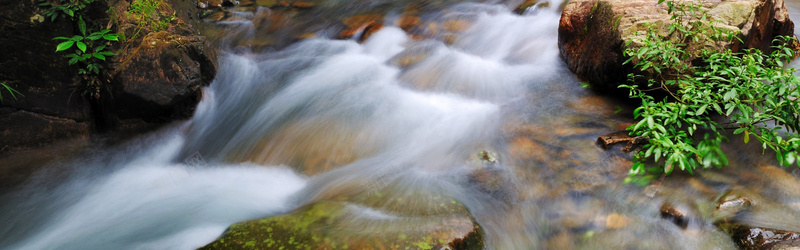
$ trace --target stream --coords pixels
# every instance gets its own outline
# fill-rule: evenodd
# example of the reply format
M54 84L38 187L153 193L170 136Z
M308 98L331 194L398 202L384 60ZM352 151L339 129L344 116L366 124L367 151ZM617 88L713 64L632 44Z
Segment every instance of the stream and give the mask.
M800 232L800 169L774 167L774 156L762 155L758 145L741 144L741 137L733 137L725 149L732 165L690 174L674 173L647 186L623 184L631 164L628 156L617 147L606 150L594 143L599 136L624 129L630 122L631 106L592 93L562 64L557 47L559 11L557 0L515 14L513 9L520 1L471 2L465 1L413 1L374 1L328 1L304 12L283 13L246 1L211 20L204 29L221 53L217 77L205 90L193 118L110 147L95 144L48 162L31 178L0 197L0 249L197 249L215 240L233 223L285 214L303 206L333 199L357 203L364 193L379 192L388 197L402 193L428 192L451 198L466 207L484 232L488 249L736 249L732 237L715 227L712 212L716 200L729 193L744 195L759 206L738 218L756 226ZM351 39L337 39L340 18L377 13L386 25L367 36L362 26ZM665 203L682 210L688 219L683 227L659 215ZM418 28L404 29L396 25L408 11L420 17ZM788 1L793 20L800 20L800 1ZM371 225L354 223L350 230L381 230ZM379 216L376 211L364 209L365 216Z

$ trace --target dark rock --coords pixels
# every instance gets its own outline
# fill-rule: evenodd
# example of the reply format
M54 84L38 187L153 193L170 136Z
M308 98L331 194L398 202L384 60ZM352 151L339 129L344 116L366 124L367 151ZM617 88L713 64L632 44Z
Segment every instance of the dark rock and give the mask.
M668 203L664 203L660 209L660 218L670 221L676 225L684 229L687 227L689 221L685 213Z
M53 22L37 15L38 10L35 1L3 1L0 10L0 71L0 83L5 83L23 94L14 99L2 88L3 100L0 104L0 118L3 122L2 135L0 135L0 150L18 146L33 146L72 136L87 136L91 128L91 115L89 101L82 95L83 86L74 80L78 68L70 66L60 53L55 53L56 46L59 42L51 38L73 33L72 25L67 21L60 18Z
M644 23L654 23L658 32L666 33L671 14L667 13L666 4L658 4L657 0L575 0L569 2L563 11L559 27L559 40L558 44L562 58L570 69L597 90L616 92L627 96L627 92L617 90L617 85L627 83L627 74L633 72L631 64L622 65L625 59L623 52L628 46L635 48L648 29ZM769 51L774 37L778 35L793 35L794 24L789 18L783 0L744 0L740 1L717 1L704 4L711 18L719 21L719 28L742 32L743 44L731 43L705 44L709 41L699 41L703 47L709 45L718 50L725 47L738 51L742 48L754 48Z
M745 225L733 223L720 225L720 228L731 236L734 242L742 249L785 249L800 246L800 233L782 230L759 227L753 227Z
M208 85L216 74L216 58L213 51L202 36L171 34L167 30L148 34L142 39L140 44L122 57L117 59L121 61L112 78L112 85L114 92L113 104L114 108L112 112L119 120L134 119L141 119L148 122L156 122L187 118L191 116L195 106L201 97L201 88Z
M0 146L2 147L32 146L51 142L61 138L75 138L86 137L83 139L88 139L88 135L91 130L91 123L87 121L79 121L32 112L7 108L0 108L0 124L4 124L0 129L0 140L4 144ZM0 148L0 151L4 151L4 148Z

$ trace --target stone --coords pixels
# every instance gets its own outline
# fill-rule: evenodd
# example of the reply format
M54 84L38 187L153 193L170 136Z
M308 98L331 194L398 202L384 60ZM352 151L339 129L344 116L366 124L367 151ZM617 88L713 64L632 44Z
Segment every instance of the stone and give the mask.
M3 126L0 130L0 152L18 147L33 147L63 139L88 137L90 132L94 130L94 117L91 106L92 100L82 94L86 88L77 75L77 67L69 66L64 57L65 53L55 53L56 45L60 42L51 38L75 33L72 26L67 20L57 19L52 23L48 17L42 22L37 21L31 22L32 15L39 12L36 1L5 1L0 13L0 50L0 83L4 83L20 92L15 100L4 89L0 89L4 98L0 104L0 116Z
M201 96L201 88L208 85L213 79L216 73L216 56L209 44L205 42L205 38L200 36L176 34L166 31L148 33L142 39L139 45L115 58L118 64L112 77L113 99L113 113L119 122L129 119L139 119L149 122L155 122L189 118Z
M611 213L606 217L605 224L606 228L617 229L627 227L630 222L630 219L623 215L615 213Z
M454 32L462 32L466 30L472 25L469 21L461 19L457 19L453 18L455 19L449 19L442 22L441 27L444 30Z
M663 203L660 209L660 218L670 221L681 228L685 230L688 225L689 220L685 213L677 208L668 203Z
M510 143L509 148L510 155L518 159L525 160L531 159L536 161L543 162L547 160L552 153L552 150L543 145L525 137L517 137Z
M410 30L419 24L421 19L419 17L415 16L402 16L396 20L395 25L402 29L406 31Z
M770 186L774 188L779 192L785 196L796 199L800 198L800 180L796 177L782 168L771 165L763 165L758 167L760 173L763 173Z
M729 223L719 226L722 230L730 235L737 246L741 249L796 249L797 246L800 246L800 233L790 231L768 228L751 226L735 223Z
M443 196L424 194L396 197L372 194L366 201L358 202L336 201L321 201L304 206L286 215L248 221L233 225L217 240L200 249L210 249L364 249L483 249L483 231L462 204ZM413 206L409 206L408 199L414 199ZM373 201L381 201L379 206Z
M558 44L561 56L570 70L589 83L596 90L616 93L627 97L627 91L619 91L617 85L627 83L627 74L633 72L631 64L622 65L626 59L622 52L627 48L635 48L647 29L645 23L654 23L658 32L666 33L667 26L671 21L665 4L657 4L658 0L575 0L569 2L565 7L560 20ZM703 7L709 11L710 18L720 22L718 28L741 31L744 43L722 43L713 45L716 50L725 47L738 51L742 48L755 48L769 52L773 37L780 35L793 35L794 24L789 18L783 0L739 0L737 1L709 1ZM709 46L704 40L699 46Z

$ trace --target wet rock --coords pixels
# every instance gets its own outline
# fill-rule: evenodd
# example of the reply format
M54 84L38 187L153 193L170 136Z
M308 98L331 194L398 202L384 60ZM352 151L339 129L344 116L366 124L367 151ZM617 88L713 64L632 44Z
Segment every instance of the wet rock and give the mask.
M0 103L0 119L3 125L0 131L0 152L14 147L35 146L73 137L87 137L94 127L90 104L91 100L82 95L85 88L77 76L78 67L68 66L63 53L54 53L58 41L51 38L73 34L73 27L68 21L61 19L51 22L48 18L41 23L36 13L41 13L35 1L4 1L0 10L0 48L0 83L5 83L23 94L14 99L2 88L3 99Z
M22 146L36 146L45 143L51 142L58 138L77 138L88 139L88 135L92 130L91 123L87 121L80 121L21 110L0 107L0 124L4 124L0 128L0 151L4 151L13 147Z
M617 229L627 227L630 222L630 219L623 215L615 213L614 213L607 215L605 222L605 226L606 228Z
M373 14L366 14L362 15L358 15L342 19L342 23L348 28L340 32L339 37L341 39L346 39L351 38L358 35L357 40L361 42L365 41L370 36L382 28L383 28L383 15Z
M796 232L775 229L760 227L755 227L733 223L722 225L719 227L731 236L735 244L742 249L796 249L800 244L800 233Z
M315 3L308 1L294 1L296 2L292 3L292 7L300 9L309 9L315 7L316 5Z
M769 185L785 196L792 198L800 198L800 180L796 177L782 168L770 165L763 165L758 167L759 171L764 174L766 180L768 180Z
M402 16L396 20L395 25L406 31L410 30L419 24L421 19L419 17L415 16Z
M119 64L116 68L112 80L114 92L114 114L121 121L128 119L142 119L148 122L155 122L190 117L201 95L201 88L208 85L216 74L216 55L206 42L204 37L193 35L183 35L163 31L147 34L135 49L127 51L117 58Z
M657 4L658 0L575 0L569 2L564 9L559 26L559 47L561 55L570 70L589 82L593 88L603 91L617 91L627 97L627 91L618 91L618 84L626 83L628 73L632 72L631 64L622 65L626 59L622 54L628 42L632 41L631 47L639 46L638 42L648 30L644 24L645 22L654 23L659 31L665 33L671 16L666 10L666 4ZM789 18L783 0L747 0L745 1L719 1L706 3L705 7L709 10L710 19L720 20L720 28L741 31L744 44L731 43L709 44L701 44L697 46L716 46L715 48L727 47L737 51L742 48L756 48L769 52L772 39L778 35L793 35L794 24ZM701 43L708 43L704 39Z
M753 206L753 202L749 199L747 197L741 196L735 193L728 192L721 197L716 203L716 210L717 216L726 216L730 217L742 211L749 209Z
M220 238L200 249L334 249L338 248L349 249L483 249L483 231L462 205L457 202L441 196L428 196L424 195L420 197L406 197L390 204L383 204L389 208L372 206L368 203L363 204L340 201L322 201L302 207L289 214L239 223L232 226ZM403 204L409 204L407 200L413 200L416 207L411 209L403 208Z
M277 4L277 1L275 0L256 0L255 2L257 6L271 7Z
M550 2L544 1L546 2L541 2L538 0L526 0L526 1L516 8L515 7L514 13L519 14L523 14L527 11L529 10L541 8L546 8L550 7Z
M466 30L472 25L470 21L465 20L461 19L449 19L442 22L441 27L444 30L454 32L462 32Z
M553 154L552 150L545 146L526 137L517 137L510 143L509 147L509 151L512 157L519 159L526 160L530 159L542 162L547 160L550 157L548 156Z
M668 203L663 203L660 209L660 218L667 220L684 229L687 227L689 220L685 213L677 208Z

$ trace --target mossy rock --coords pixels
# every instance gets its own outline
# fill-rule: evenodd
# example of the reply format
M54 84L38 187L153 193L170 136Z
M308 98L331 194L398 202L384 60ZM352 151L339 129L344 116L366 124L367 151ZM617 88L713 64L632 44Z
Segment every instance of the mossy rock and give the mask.
M200 249L438 249L442 248L459 249L484 249L482 230L463 205L444 196L422 194L415 196L397 196L392 199L377 199L381 195L365 195L363 204L345 201L323 201L307 205L285 215L243 222L231 226L220 238ZM377 200L385 200L378 205Z

